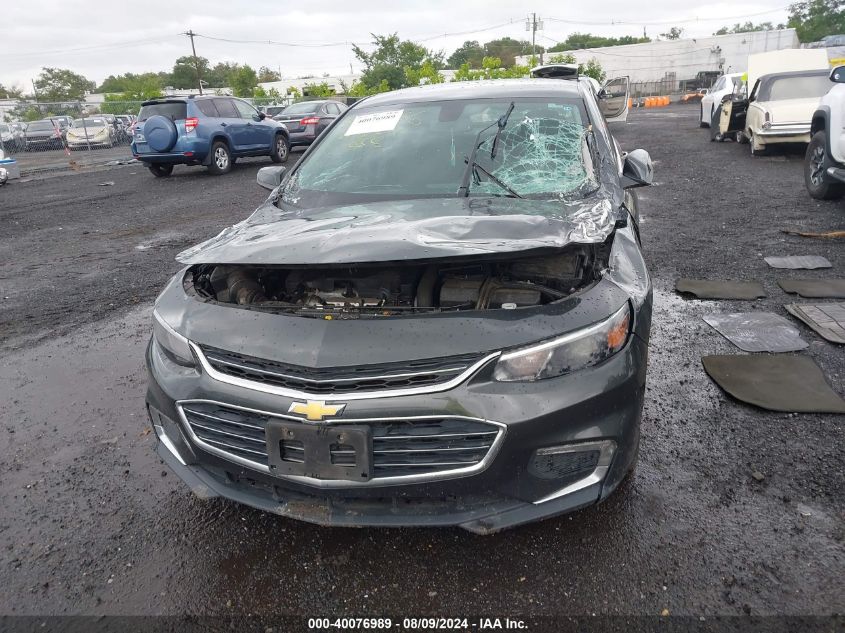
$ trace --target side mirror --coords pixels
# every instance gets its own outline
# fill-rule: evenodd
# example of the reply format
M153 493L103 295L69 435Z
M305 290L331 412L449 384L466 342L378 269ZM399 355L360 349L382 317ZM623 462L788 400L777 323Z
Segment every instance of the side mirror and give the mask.
M845 83L845 66L838 66L833 68L830 74L830 81L837 83Z
M259 112L257 116L259 121L263 121L266 117L266 114L263 112Z
M259 169L257 176L257 183L264 188L272 191L279 186L287 170L286 166L270 166Z
M623 164L622 173L620 180L623 188L631 188L651 185L653 181L653 166L652 161L648 152L642 149L636 149L625 155Z

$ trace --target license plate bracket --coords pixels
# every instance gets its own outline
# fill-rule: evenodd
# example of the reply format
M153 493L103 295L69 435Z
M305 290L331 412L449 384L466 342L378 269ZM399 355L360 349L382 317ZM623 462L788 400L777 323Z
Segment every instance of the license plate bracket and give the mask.
M372 476L372 439L370 426L311 424L282 421L269 421L265 429L269 467L272 474L302 476L323 480L368 481Z

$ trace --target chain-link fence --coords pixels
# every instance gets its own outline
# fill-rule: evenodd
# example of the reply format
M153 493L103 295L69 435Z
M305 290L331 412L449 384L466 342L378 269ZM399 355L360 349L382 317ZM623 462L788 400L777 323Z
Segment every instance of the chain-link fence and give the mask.
M142 101L118 101L107 98L101 102L87 102L81 101L48 103L32 101L22 101L12 104L5 104L0 112L0 145L7 156L17 155L19 162L27 162L26 156L36 153L69 156L74 153L113 150L105 153L117 156L128 156L134 128ZM266 98L244 99L271 117L294 101L292 97L280 99Z

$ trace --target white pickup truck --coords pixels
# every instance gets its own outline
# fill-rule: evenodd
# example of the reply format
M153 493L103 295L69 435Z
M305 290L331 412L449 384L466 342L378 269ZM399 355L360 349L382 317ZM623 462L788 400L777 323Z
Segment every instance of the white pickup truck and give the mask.
M830 79L833 84L828 93L822 98L818 107L813 116L811 126L811 138L805 157L805 185L812 198L829 200L842 198L845 194L845 66L837 66L830 72Z

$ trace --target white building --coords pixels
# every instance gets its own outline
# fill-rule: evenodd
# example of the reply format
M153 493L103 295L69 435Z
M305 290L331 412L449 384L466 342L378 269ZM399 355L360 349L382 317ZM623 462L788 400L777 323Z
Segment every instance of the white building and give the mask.
M544 54L545 62L552 56L571 53L579 63L585 63L594 58L599 62L609 78L628 75L633 83L665 81L669 84L695 78L699 71L745 72L749 54L800 47L795 29L783 29L687 39L654 41L647 43L549 53ZM530 65L530 56L517 57L518 63Z

